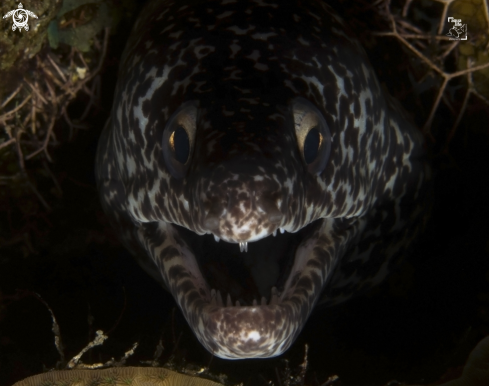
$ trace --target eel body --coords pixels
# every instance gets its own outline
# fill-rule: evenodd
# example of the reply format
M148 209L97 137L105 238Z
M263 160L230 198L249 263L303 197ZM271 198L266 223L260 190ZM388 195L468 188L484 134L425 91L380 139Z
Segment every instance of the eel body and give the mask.
M336 304L382 281L391 272L424 223L427 202L426 187L430 172L425 160L422 136L380 87L362 47L339 16L322 0L166 0L150 2L142 11L128 41L121 63L112 112L99 141L96 164L97 182L103 208L127 248L136 256L139 262L171 292L199 341L214 355L230 359L272 357L283 353L295 340L316 304Z

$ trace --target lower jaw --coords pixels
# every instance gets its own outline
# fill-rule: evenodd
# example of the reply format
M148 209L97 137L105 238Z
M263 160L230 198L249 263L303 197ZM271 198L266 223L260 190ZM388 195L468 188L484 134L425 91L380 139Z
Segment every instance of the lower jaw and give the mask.
M209 352L221 358L234 360L252 358L270 358L281 354L289 348L300 332L311 310L304 310L302 304L295 304L291 301L284 301L277 305L229 307L220 307L203 302L202 307L198 307L194 310L182 310L198 339Z

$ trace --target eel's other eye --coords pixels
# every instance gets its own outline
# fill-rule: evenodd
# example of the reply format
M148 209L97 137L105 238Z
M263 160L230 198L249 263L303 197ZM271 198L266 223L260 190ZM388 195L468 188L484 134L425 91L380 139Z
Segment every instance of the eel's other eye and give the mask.
M297 141L302 158L309 172L315 174L320 174L324 169L329 158L331 150L331 135L327 124L322 114L312 103L301 97L297 97L292 102L292 110Z
M304 147L303 151L304 155L304 159L307 165L312 164L317 157L319 151L322 145L323 138L321 134L317 128L313 126L309 131L306 136L304 142Z
M190 101L185 103L175 111L168 121L164 129L162 146L164 159L166 165L172 176L178 179L185 177L191 158L194 146L198 106L196 101Z
M182 126L178 126L171 134L169 139L169 143L175 159L182 164L186 164L189 156L190 148L190 142L189 137L186 131Z

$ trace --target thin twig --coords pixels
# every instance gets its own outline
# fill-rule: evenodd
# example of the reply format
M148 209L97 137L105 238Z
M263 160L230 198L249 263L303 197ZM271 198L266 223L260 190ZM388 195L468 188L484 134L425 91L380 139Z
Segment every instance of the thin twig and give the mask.
M34 98L33 101L31 111L31 131L34 136L36 133L36 108Z
M432 106L430 113L426 122L423 128L423 133L427 134L429 132L434 115L438 107L439 102L444 92L445 88L448 83L449 79L445 76L442 85L439 90L436 98L435 101Z
M11 110L0 116L0 121L11 119L13 117L9 117L9 115L11 115L15 113L21 109L32 97L32 95L30 94L16 107L12 110Z
M105 56L106 56L109 37L110 29L108 26L107 28L105 28L104 40L102 48L102 50L99 62L95 70L90 74L86 80L86 82L87 82L93 78L93 77L99 73L105 60Z
M446 41L450 41L450 37L440 36L434 36L426 34L404 34L403 32L402 36L407 39L422 39L429 40ZM372 35L379 36L397 36L396 33L392 32L373 32Z
M54 116L52 116L50 122L46 136L43 144L39 149L28 155L25 159L28 160L32 158L41 152L44 151L45 154L47 158L51 163L53 161L52 160L47 150L47 148L52 131L56 120Z
M445 75L450 79L463 75L470 73L476 72L476 71L484 69L489 67L489 62L475 67L474 67L459 71L454 73L448 74Z
M47 55L46 55L48 59L57 72L65 83L67 82L66 76L63 73L59 67L56 63L51 57L49 54Z
M20 84L17 88L17 89L12 92L0 106L0 109L4 108L18 93L22 87L22 84Z
M65 90L66 92L65 86L47 67L42 64L41 63L41 68L42 70L48 78L49 79L51 79L59 88Z
M64 349L60 332L59 324L58 324L56 319L54 313L50 307L39 294L34 292L34 295L41 301L51 314L52 324L52 330L54 334L55 338L55 346L60 356L60 359L57 364L57 368L63 366L65 362Z
M471 94L477 93L473 80L473 75L472 77L473 72L468 72L467 77L468 87L460 110L456 120L449 133L448 134L444 150L445 153L448 152L448 148L450 143L463 116L467 107L468 101ZM471 69L472 60L467 59L467 69Z
M308 364L308 344L305 344L305 350L303 363L300 365L301 369L300 378L301 376L301 385L304 386L305 378L307 370Z
M444 60L453 50L454 49L459 45L460 41L461 40L455 40L439 58L439 60Z
M26 182L30 188L34 193L37 197L46 210L46 211L50 212L51 211L51 207L49 205L38 191L35 186L31 183L29 179L26 174Z
M24 82L33 90L37 97L41 100L43 104L48 105L48 103L44 97L42 95L36 86L32 85L28 80L24 78Z
M20 146L20 139L21 135L25 132L22 130L17 130L16 137L16 150L18 155L19 165L19 166L23 173L25 173L25 167L22 150Z
M9 145L16 142L16 138L12 138L10 139L5 142L1 144L0 145L0 149L1 149L8 146Z
M59 196L62 196L63 192L61 187L57 179L50 169L46 161L44 159L43 161L43 165L45 169L53 181L54 184L56 188L57 192Z
M400 41L419 58L428 65L430 69L440 75L443 79L442 85L438 91L437 95L423 129L424 135L429 135L429 130L442 97L446 104L447 99L443 96L449 81L454 78L462 76L466 74L471 74L475 72L489 67L489 63L482 64L478 66L469 68L452 73L447 73L405 39L410 38L417 39L414 44L420 44L419 39L424 39L428 38L438 40L449 40L449 38L444 36L438 36L434 37L424 34L404 34L399 32L398 25L409 29L418 29L410 24L402 20L396 20L390 12L389 2L386 3L386 17L391 21L392 30L388 32L378 32L373 34L380 36L393 36ZM467 92L460 112L456 121L455 128L459 123L461 118L467 106L468 99L471 93L476 92L475 87L471 87ZM447 8L454 0L436 0L445 4L438 32L440 34L443 29ZM448 48L438 59L443 60L457 46L458 41L451 44ZM486 0L484 3L487 23L489 24L489 6ZM408 0L404 10L406 14L411 1ZM456 130L452 127L452 131Z
M447 19L446 15L447 15L448 8L453 1L454 0L444 0L440 2L444 3L443 4L443 9L442 14L440 20L438 31L438 35L441 35L445 26L445 20Z
M404 17L406 17L408 13L409 7L412 1L413 0L406 0L406 2L403 8L402 15Z
M79 121L83 121L85 119L89 112L92 106L94 105L95 101L99 99L100 89L100 77L96 77L93 82L92 85L91 90L87 90L85 91L89 96L90 94L90 100L82 114L79 119ZM84 87L86 90L86 86Z
M77 52L78 56L86 69L89 70L89 66L88 65L84 59L82 54L81 52Z
M338 381L339 380L339 376L337 375L332 375L334 376L330 376L326 381L327 382L322 383L321 386L329 386Z
M71 369L77 366L78 363L85 352L96 346L102 345L104 341L109 337L105 335L104 334L102 330L97 330L96 333L97 335L95 339L91 342L84 348L74 357L70 360L66 367L67 369Z

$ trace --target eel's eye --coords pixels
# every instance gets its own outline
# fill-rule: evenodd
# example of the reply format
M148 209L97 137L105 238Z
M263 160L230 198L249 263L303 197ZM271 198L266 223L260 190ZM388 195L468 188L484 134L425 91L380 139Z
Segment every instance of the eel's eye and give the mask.
M304 147L303 151L304 159L307 165L312 164L317 157L319 151L322 145L323 138L317 127L312 127L309 131L306 136L304 142Z
M309 172L315 174L320 174L324 169L329 158L331 147L331 137L329 128L322 114L312 103L301 97L297 97L292 102L292 110L297 141L300 153Z
M180 108L175 111L168 121L164 129L162 146L165 163L172 176L178 179L185 177L191 158L194 145L198 107L196 101L190 101L183 104Z
M171 134L169 140L169 144L173 153L175 159L182 164L186 164L189 156L190 150L190 142L189 137L186 131L182 126L178 126Z

